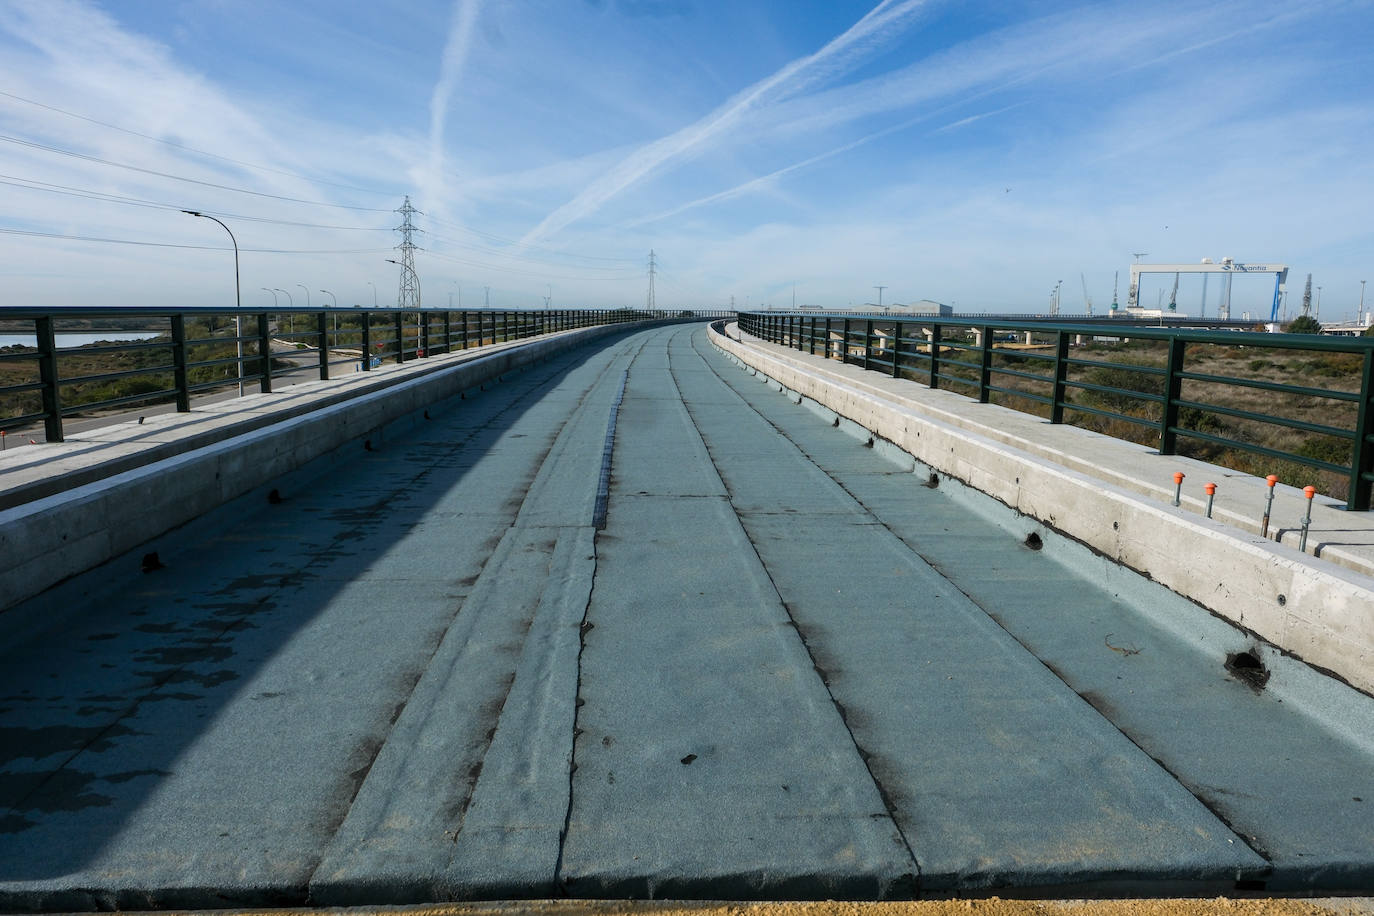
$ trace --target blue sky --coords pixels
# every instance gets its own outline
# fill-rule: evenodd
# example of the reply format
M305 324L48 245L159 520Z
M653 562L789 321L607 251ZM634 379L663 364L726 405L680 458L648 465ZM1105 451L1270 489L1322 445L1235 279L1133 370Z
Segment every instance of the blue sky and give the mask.
M646 0L467 0L386 4L340 0L207 0L111 2L0 1L0 173L5 195L0 303L15 305L206 305L232 302L232 268L219 227L176 211L202 209L232 226L241 246L244 305L271 304L271 288L344 304L396 301L394 210L407 193L422 215L417 260L425 304L607 306L643 303L649 249L659 255L658 303L702 307L808 304L837 307L874 301L940 300L967 311L1043 312L1059 280L1064 311L1083 311L1081 272L1098 312L1110 303L1116 270L1123 304L1132 251L1152 262L1195 262L1204 257L1290 263L1289 311L1298 309L1307 272L1322 289L1322 319L1351 316L1374 260L1374 12L1371 2L1047 3ZM1267 314L1272 280L1236 281L1233 310ZM1202 281L1184 277L1178 303L1196 314ZM1165 277L1142 288L1142 303L1154 305Z

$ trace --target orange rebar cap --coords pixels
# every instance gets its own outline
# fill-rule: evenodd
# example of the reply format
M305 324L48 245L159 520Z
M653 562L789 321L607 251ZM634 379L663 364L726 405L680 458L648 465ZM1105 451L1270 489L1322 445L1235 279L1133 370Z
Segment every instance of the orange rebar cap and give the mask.
M1311 500L1314 496L1316 491L1314 486L1310 486L1305 487L1303 491L1307 499Z
M1270 488L1272 488L1275 486L1279 479L1277 475L1270 474L1266 478L1267 483Z
M1173 476L1174 482L1179 485L1183 480L1185 478L1185 474L1182 472L1175 472Z
M1216 490L1216 484L1211 482L1204 485L1204 489L1207 495L1213 495Z

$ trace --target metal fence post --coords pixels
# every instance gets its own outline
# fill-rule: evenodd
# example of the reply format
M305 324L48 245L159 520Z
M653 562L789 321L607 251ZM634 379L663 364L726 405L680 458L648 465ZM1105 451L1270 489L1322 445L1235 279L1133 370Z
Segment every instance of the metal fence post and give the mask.
M35 319L36 341L38 352L42 410L44 415L46 442L64 442L60 407L59 380L55 336L52 319L45 316Z
M868 320L865 324L865 330L864 353L862 366L866 370L870 369L873 345L873 320Z
M982 331L982 336L980 375L978 399L980 403L989 403L993 349L993 335L991 326L983 326Z
M1064 408L1066 397L1066 383L1068 364L1069 335L1062 330L1056 332L1056 350L1054 362L1054 376L1050 422L1055 425L1063 422Z
M443 336L444 340L443 347L443 351L446 355L451 352L451 312L447 310L443 311Z
M843 325L843 337L841 347L841 354L842 362L848 364L848 353L850 337L850 319L846 318Z
M319 371L321 380L327 380L329 376L328 366L329 362L328 315L322 310L316 315Z
M941 336L941 326L937 323L933 323L931 327L930 358L928 387L934 389L939 387L939 355Z
M171 317L171 326L174 384L176 392L176 410L181 413L190 411L184 321L184 315L174 313Z
M361 339L362 343L362 371L370 371L371 367L371 351L370 328L371 313L366 313L362 315Z
M1181 396L1181 381L1180 374L1183 370L1185 351L1185 342L1176 336L1169 341L1168 347L1167 372L1159 429L1160 437L1159 453L1165 455L1176 454L1176 428L1178 424L1178 410L1177 401Z
M398 363L403 363L405 360L404 334L405 326L404 312L398 311L395 318L396 343L397 349L396 359Z
M418 350L418 357L423 358L427 358L429 354L429 335L430 313L423 310L419 312L419 328L417 344Z
M1374 349L1366 349L1363 358L1361 393L1358 405L1347 508L1354 511L1366 511L1370 509L1372 483L1366 475L1374 471L1374 447L1369 440L1374 430L1374 425L1371 421L1371 399L1374 395Z
M903 330L903 326L901 322L895 322L893 329L891 343L892 374L894 378L900 378L900 355Z
M259 356L262 364L260 382L260 392L265 393L272 393L272 365L269 317L267 313L257 313Z

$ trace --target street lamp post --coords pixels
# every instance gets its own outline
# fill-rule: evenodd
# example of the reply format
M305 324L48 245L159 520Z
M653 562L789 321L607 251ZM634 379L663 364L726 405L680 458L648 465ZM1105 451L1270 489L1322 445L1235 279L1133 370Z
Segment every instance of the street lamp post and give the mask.
M236 374L238 378L238 390L240 398L244 395L243 380L243 352L241 328L241 301L239 257L236 239L228 226L215 217L197 211L181 210L186 214L194 217L211 219L220 225L229 235L234 248L235 266L235 289L236 293L235 330L237 359L236 368Z
M320 292L330 295L333 301L333 306L337 311L338 308L337 296L328 290L321 289ZM334 319L334 329L337 334L339 328L339 319L338 314L335 310Z
M294 335L294 302L293 298L289 292L277 287L275 291L280 292L288 297L288 311L289 333Z

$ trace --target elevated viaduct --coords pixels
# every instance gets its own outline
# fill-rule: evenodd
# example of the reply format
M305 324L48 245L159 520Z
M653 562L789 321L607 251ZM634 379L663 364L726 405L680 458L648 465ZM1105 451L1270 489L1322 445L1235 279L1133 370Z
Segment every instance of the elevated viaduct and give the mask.
M10 504L0 512L5 587L0 906L13 910L412 902L523 897L894 898L972 894L1346 893L1374 888L1373 582L1361 560L1366 516L1320 506L1314 540L1357 545L1319 558L1250 533L1242 500L1208 520L1193 501L1173 507L1168 473L1206 467L758 341L729 324L572 331L344 380L73 435L64 444L12 452L0 465ZM1281 491L1275 525L1289 526L1304 501Z

